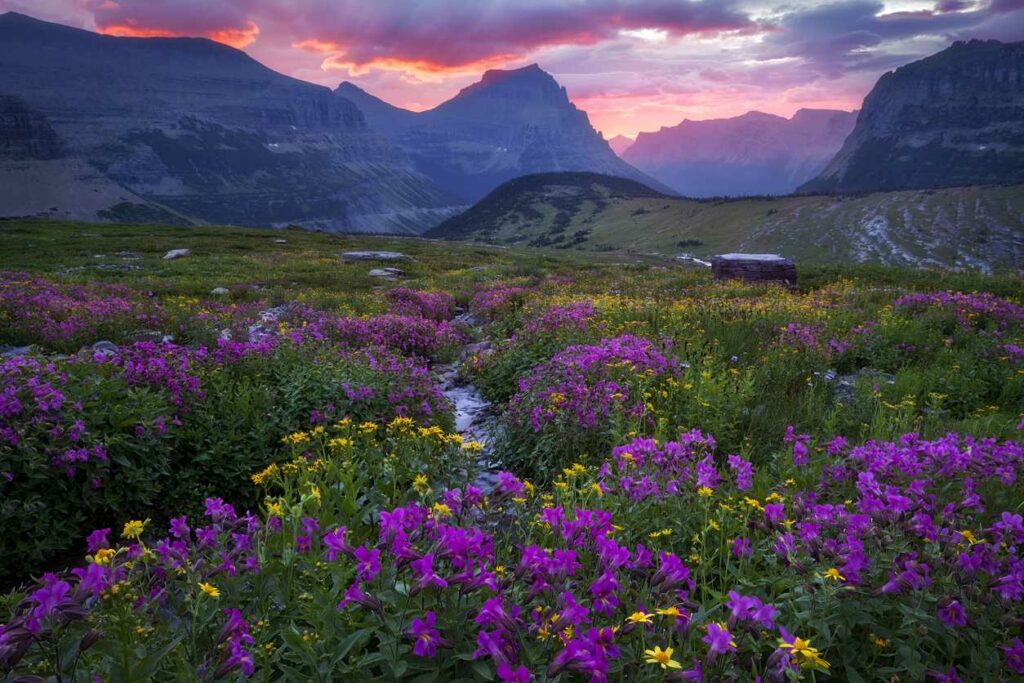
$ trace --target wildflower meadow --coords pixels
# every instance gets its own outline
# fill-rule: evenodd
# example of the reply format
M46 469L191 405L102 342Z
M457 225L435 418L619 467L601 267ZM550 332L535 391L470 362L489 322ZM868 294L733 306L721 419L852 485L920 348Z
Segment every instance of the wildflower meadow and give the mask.
M708 271L639 260L624 264L604 257L299 233L238 230L104 227L90 238L74 225L33 226L37 239L62 243L74 266L98 251L133 250L143 267L126 272L72 268L50 256L0 255L0 640L0 680L12 682L305 681L1011 681L1024 679L1024 290L1016 277L870 268L802 268L799 288L711 280ZM401 249L411 254L398 281L370 276L367 263L345 263L338 254L352 247ZM164 262L162 251L185 243L194 255ZM473 390L473 412L455 399Z

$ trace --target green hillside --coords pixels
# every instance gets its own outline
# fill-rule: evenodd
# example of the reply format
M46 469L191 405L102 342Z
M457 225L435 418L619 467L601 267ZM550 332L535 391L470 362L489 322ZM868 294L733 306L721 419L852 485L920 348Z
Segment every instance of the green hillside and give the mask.
M1024 186L955 188L878 193L855 196L792 196L788 197L696 200L667 197L630 181L589 174L568 173L528 176L503 185L465 213L448 220L430 232L431 236L508 245L584 250L669 254L686 252L699 257L729 251L769 251L782 253L803 262L830 263L844 262L1018 270L1024 266Z

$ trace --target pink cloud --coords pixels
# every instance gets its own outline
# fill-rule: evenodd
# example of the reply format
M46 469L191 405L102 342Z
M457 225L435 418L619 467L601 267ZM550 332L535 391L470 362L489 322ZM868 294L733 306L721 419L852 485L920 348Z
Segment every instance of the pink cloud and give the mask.
M566 86L570 96L605 134L630 134L678 123L683 118L715 118L757 109L789 116L800 105L854 109L882 72L936 51L958 38L1024 39L1024 0L933 0L929 9L891 11L894 3L877 0L571 0L339 0L0 0L0 7L103 32L139 36L204 36L247 50L252 56L280 72L333 87L346 77L393 104L414 109L429 108L450 97L490 68L512 68L536 61Z

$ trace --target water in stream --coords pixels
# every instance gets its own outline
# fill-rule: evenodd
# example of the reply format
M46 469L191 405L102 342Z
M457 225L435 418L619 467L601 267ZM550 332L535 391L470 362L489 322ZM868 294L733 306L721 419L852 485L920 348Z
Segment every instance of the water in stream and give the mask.
M496 485L499 465L493 458L493 454L496 419L491 403L482 396L477 387L470 383L463 383L459 375L460 368L467 358L490 347L489 341L464 346L455 362L438 367L438 380L443 393L452 406L455 419L455 430L467 441L476 441L482 444L483 448L478 457L478 471L474 484L482 489L487 493ZM468 316L460 316L457 320L461 319L468 324L472 324L472 319Z

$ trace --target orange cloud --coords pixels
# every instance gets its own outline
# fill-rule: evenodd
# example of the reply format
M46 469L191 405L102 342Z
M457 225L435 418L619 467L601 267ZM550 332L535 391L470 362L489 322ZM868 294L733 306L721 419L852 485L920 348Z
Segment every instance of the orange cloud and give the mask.
M243 27L204 31L198 35L230 46L238 49L242 49L252 44L260 33L260 29L255 23L250 21ZM172 37L195 36L195 33L187 32L180 32L162 28L140 26L131 24L101 26L98 30L101 34L124 37Z
M380 56L358 61L348 58L344 46L329 41L308 40L293 44L295 48L327 54L320 67L326 71L339 70L344 71L351 76L363 76L375 69L402 73L418 81L429 82L438 82L451 77L466 75L477 75L481 72L490 69L503 67L521 60L523 56L513 53L497 54L455 65L448 64L425 58L406 58L398 56Z

